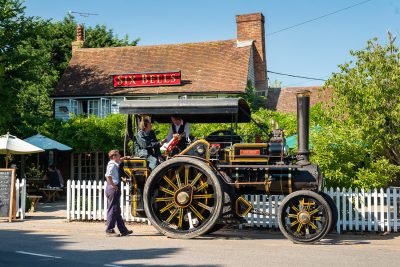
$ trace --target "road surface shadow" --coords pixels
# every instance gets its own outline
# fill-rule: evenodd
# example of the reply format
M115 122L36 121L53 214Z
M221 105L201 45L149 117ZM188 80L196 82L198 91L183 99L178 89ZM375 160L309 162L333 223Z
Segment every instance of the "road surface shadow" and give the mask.
M400 238L400 233L388 233L354 232L349 232L338 234L335 232L331 232L322 240L312 245L365 245L369 244L374 240L390 240L396 238ZM223 229L211 234L199 238L204 239L212 239L235 240L270 240L287 239L278 229L249 228L238 230L240 229Z
M56 266L58 267L65 266L157 266L157 265L142 263L146 260L152 260L164 257L167 263L169 258L174 257L178 254L181 248L163 248L141 249L117 249L109 250L102 248L101 244L97 247L93 247L77 250L66 249L68 245L74 243L65 241L66 235L39 234L35 232L20 230L0 230L0 266ZM119 263L125 261L135 261L138 263L127 264ZM201 265L213 267L219 265ZM183 266L181 265L167 265L170 266Z

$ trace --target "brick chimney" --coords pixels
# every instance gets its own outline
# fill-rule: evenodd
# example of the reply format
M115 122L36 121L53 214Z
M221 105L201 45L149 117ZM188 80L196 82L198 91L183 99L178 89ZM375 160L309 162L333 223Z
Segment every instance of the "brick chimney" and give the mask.
M84 29L83 25L77 25L76 30L76 39L73 43L72 41L72 54L79 48L85 47L84 46Z
M255 49L253 55L255 78L255 86L257 90L263 90L263 91L267 89L267 72L265 50L265 36L264 23L265 19L262 13L255 13L251 14L236 15L237 30L237 38L238 42L249 40L253 40Z

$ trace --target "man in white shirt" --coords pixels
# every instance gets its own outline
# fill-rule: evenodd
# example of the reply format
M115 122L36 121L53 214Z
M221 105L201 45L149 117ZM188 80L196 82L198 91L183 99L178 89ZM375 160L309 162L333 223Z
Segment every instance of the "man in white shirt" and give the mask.
M119 165L122 159L120 155L118 150L111 150L108 155L110 160L107 165L107 167L105 175L107 182L106 190L107 204L108 209L107 214L107 222L106 235L114 235L115 233L114 228L116 224L118 229L120 232L120 236L125 236L133 233L132 231L127 229L123 221L121 214L120 204L121 188L121 178L119 174Z
M162 143L166 142L168 143L174 138L179 138L179 141L175 149L172 150L171 155L175 155L179 153L186 148L188 143L190 143L190 137L189 139L190 131L189 124L188 122L184 122L180 116L176 115L172 115L171 118L172 123L167 136L163 141Z

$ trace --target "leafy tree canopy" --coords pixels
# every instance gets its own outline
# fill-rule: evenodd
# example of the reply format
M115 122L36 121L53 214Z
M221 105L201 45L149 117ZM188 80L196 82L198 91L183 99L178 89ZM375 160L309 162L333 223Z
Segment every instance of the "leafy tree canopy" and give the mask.
M395 39L389 32L388 37L388 43L383 45L379 44L376 39L368 41L367 47L363 50L349 52L356 60L340 65L340 73L336 73L327 81L326 86L333 88L332 106L327 108L326 115L330 122L324 126L324 131L316 137L315 152L315 159L321 166L324 171L330 185L337 186L352 186L371 187L388 186L400 172L400 66L399 62L400 58L399 48L395 45Z
M266 97L264 96L258 95L256 89L251 83L252 82L248 81L245 91L245 93L241 96L249 103L251 111L259 110L257 109L264 108L266 105Z
M75 38L76 22L72 15L66 15L63 21L57 21L45 20L38 17L29 17L25 15L25 8L20 0L0 0L0 97L1 101L0 108L0 132L10 131L20 136L24 136L35 132L39 126L52 117L52 101L49 97L71 58L71 45ZM136 45L139 39L129 41L126 35L122 40L116 36L111 29L107 29L105 25L97 25L86 29L85 47L102 47Z

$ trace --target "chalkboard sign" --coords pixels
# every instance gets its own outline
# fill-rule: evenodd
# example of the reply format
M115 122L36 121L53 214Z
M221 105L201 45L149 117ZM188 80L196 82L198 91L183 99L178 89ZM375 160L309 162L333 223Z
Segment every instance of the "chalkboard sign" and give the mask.
M15 179L15 169L0 169L0 217L8 217L9 221L11 222L13 210L14 193Z

